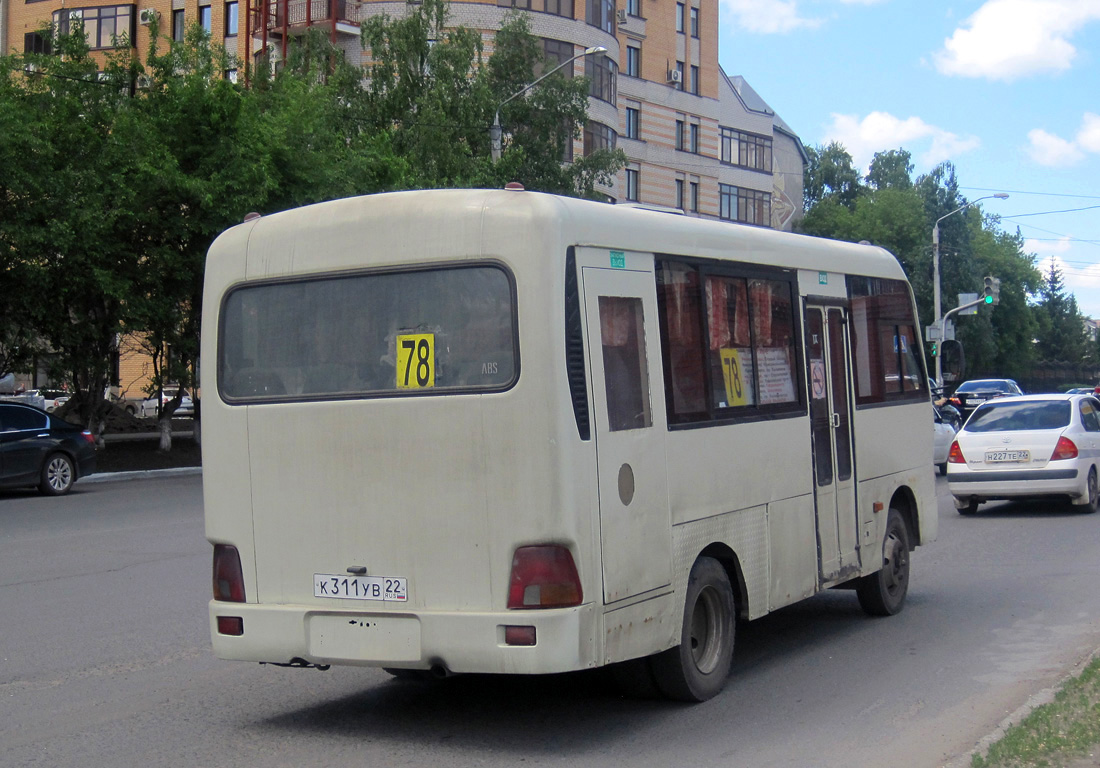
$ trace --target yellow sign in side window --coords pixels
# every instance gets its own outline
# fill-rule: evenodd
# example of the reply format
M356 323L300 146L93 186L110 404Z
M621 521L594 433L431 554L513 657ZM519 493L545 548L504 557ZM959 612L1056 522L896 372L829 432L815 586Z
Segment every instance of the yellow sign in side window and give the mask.
M435 387L435 342L433 333L423 333L421 334L399 334L396 338L397 348L396 385L397 389L414 389Z
M748 362L751 370L751 353L750 349L722 348L720 352L722 364L727 402L730 407L749 404L749 393L744 379L745 373L745 362ZM744 354L745 360L741 359Z

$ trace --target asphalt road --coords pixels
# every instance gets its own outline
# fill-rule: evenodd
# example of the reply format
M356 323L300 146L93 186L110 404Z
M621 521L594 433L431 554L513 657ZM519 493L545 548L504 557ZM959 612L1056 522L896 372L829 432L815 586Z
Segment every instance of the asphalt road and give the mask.
M208 649L206 605L210 591L210 548L203 538L200 476L77 485L71 496L49 500L33 493L0 492L0 766L94 767L159 766L438 766L773 766L858 767L966 765L965 753L1035 692L1055 684L1100 645L1100 518L1042 506L996 505L971 518L960 517L942 495L940 539L915 553L909 603L900 615L882 620L863 616L851 592L828 593L741 627L730 685L717 699L695 706L623 698L601 672L538 678L459 677L436 683L402 683L375 669L295 670L216 660Z

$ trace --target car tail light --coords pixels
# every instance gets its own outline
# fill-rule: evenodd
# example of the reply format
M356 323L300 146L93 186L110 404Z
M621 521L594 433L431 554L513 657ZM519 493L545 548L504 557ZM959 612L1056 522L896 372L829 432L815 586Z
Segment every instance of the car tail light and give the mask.
M217 630L219 634L233 636L243 636L243 617L221 616L217 616Z
M533 646L537 644L536 635L536 628L533 626L505 626L505 644L511 646Z
M213 563L213 595L215 600L241 603L245 602L245 592L243 580L241 562L238 551L233 545L215 544L214 548Z
M85 441L91 444L95 445L95 438L93 434L87 430L81 431L81 435Z
M957 440L954 440L951 445L948 458L948 463L957 463L965 464L966 460L962 452Z
M572 555L566 547L557 545L523 546L515 551L512 565L508 603L507 607L511 609L536 608L559 608L579 605L582 601L582 588Z
M1050 458L1051 461L1057 460L1072 459L1078 457L1078 450L1075 444L1067 437L1061 436Z

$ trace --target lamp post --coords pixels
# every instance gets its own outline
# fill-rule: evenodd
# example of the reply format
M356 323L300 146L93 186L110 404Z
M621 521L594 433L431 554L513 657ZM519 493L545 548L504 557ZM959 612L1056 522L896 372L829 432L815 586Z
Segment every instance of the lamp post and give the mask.
M502 148L502 129L499 122L499 113L501 108L509 102L527 92L548 77L578 59L591 54L606 53L607 49L602 46L595 46L586 49L580 53L561 63L500 103L496 109L493 124L490 129L491 149L492 159L494 163L500 159Z
M1006 193L996 193L978 198L948 213L936 220L932 233L933 261L934 313L934 321L939 329L939 354L935 355L936 365L936 383L942 388L944 384L942 377L942 345L944 329L941 318L941 302L939 252L939 226L940 222L952 215L958 213L983 200L990 199L1006 199L1010 196Z

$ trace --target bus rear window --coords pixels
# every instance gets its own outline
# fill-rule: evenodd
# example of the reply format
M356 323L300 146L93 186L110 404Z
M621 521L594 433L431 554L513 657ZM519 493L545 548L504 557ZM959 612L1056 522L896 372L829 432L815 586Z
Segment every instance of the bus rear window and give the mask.
M510 277L500 266L476 266L346 275L241 285L231 290L223 301L218 353L218 384L226 402L333 399L364 396L425 394L442 391L498 391L512 386L518 371L514 291Z

